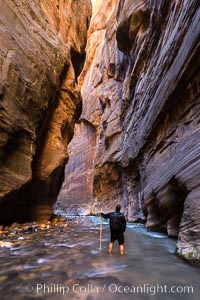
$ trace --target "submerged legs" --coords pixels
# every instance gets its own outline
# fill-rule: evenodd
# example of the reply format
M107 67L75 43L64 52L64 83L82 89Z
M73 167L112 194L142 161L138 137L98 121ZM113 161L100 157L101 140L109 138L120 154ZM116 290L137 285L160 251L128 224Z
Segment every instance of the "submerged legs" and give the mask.
M108 248L108 253L112 253L113 248L113 244L115 243L110 242ZM119 245L119 249L120 255L124 255L124 245Z
M111 242L109 243L108 252L111 253L112 253L113 245L113 243Z

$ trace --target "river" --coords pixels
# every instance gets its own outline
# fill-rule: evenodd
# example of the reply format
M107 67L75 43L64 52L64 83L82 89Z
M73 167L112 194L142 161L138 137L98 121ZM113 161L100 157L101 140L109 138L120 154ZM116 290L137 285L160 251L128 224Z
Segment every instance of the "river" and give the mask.
M139 224L128 224L125 236L125 256L120 256L117 242L115 243L112 255L107 253L107 248L109 241L109 226L107 220L103 221L103 246L101 251L99 247L99 217L78 217L74 219L77 224L73 228L69 226L65 228L56 227L52 229L25 234L17 237L9 247L0 248L0 262L1 266L0 275L0 300L57 299L84 299L88 300L99 299L134 299L138 300L157 299L165 299L198 300L200 293L200 269L190 265L174 255L177 242L163 234L148 232L144 226Z

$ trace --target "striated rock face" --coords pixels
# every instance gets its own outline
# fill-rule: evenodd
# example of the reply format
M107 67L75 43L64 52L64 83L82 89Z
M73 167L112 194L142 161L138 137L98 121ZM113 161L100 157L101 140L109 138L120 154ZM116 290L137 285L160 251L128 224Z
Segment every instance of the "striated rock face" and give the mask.
M67 212L71 214L86 214L90 213L94 206L92 193L93 189L93 175L94 163L96 140L96 130L94 126L87 122L81 119L75 126L75 130L74 137L68 147L69 159L68 163L65 168L65 179L55 207L57 213L65 211L66 203L67 205Z
M75 120L79 117L81 109L81 98L79 89L76 83L79 74L82 68L85 56L86 34L89 25L91 14L91 5L90 0L69 1L42 0L18 1L7 0L1 2L0 51L0 104L1 108L0 117L0 222L10 222L14 220L35 220L47 218L51 215L52 205L55 201L63 179L63 171L68 158L66 147L72 137Z
M178 237L177 252L187 258L199 259L200 247L199 233L200 229L199 192L200 180L200 146L199 142L200 134L200 122L199 118L200 106L199 88L200 68L199 54L200 14L200 9L198 0L162 1L129 0L119 1L107 1L103 0L97 13L93 15L88 34L86 63L78 81L82 88L83 108L81 119L85 120L96 128L96 142L93 174L94 180L91 190L94 206L105 211L113 209L116 203L120 202L129 219L135 221L141 218L141 209L147 220L147 227L151 229L161 229L167 232L169 236ZM73 147L77 148L84 139L84 128L73 140ZM93 155L85 166L85 172L90 171L93 160ZM73 172L73 177L78 178L79 169L79 163ZM76 157L76 161L81 161L81 150ZM87 203L87 197L83 196L82 203ZM81 202L73 196L75 204ZM82 187L77 187L79 195ZM68 209L67 200L64 209Z

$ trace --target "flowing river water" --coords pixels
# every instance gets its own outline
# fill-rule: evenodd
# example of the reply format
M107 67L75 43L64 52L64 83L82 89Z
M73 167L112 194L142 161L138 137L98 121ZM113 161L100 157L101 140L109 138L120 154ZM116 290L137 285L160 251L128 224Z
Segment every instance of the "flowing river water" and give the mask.
M0 299L4 300L39 299L85 299L89 300L96 299L136 299L140 300L153 299L164 300L183 299L199 300L200 291L200 269L192 266L174 255L176 241L170 239L164 234L148 232L142 224L128 224L125 236L125 256L120 256L117 242L115 243L112 255L107 253L107 248L109 241L109 226L107 220L103 222L103 246L101 251L99 247L99 217L83 217L73 219L77 225L62 228L58 226L52 229L25 234L15 239L9 247L0 248Z

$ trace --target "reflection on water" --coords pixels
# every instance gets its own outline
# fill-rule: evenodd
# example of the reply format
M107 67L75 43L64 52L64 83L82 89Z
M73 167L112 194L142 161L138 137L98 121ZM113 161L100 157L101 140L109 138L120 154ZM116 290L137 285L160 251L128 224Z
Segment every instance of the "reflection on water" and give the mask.
M200 270L187 264L173 254L177 243L173 240L168 239L166 235L158 233L148 232L142 225L128 224L125 236L125 256L120 256L118 252L118 245L115 243L113 254L108 255L107 250L109 239L109 227L107 221L103 221L103 249L99 250L99 218L91 217L76 218L77 225L71 231L68 227L64 229L57 228L22 236L25 239L15 240L10 248L0 248L0 261L1 265L0 276L0 284L1 290L0 299L57 299L143 299L171 299L199 299L200 285ZM191 286L194 290L187 290L183 293L184 286Z

